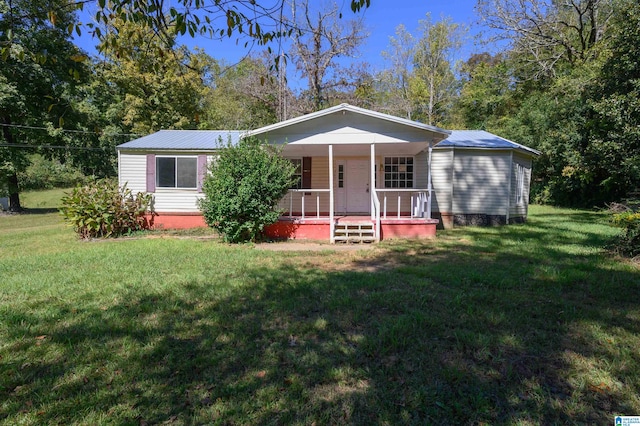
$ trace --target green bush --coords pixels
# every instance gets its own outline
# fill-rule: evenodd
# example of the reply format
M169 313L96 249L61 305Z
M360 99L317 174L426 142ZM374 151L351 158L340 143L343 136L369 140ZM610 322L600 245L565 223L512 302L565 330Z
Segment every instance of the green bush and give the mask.
M83 238L116 237L128 233L148 228L149 224L146 216L150 211L152 195L144 193L139 193L135 195L125 186L120 188L115 180L103 179L89 185L76 187L69 193L62 198L62 205L61 212L65 219L73 226L75 231Z
M616 250L621 254L631 257L640 256L640 211L630 210L614 214L611 222L616 226L622 228L622 231L615 244Z
M30 163L24 171L17 173L21 190L38 190L43 189L66 188L87 183L87 178L80 170L68 163L61 163L55 159L49 159L37 154L30 157Z
M207 224L212 227L228 242L254 241L262 236L265 226L276 222L281 212L277 210L277 204L295 182L295 168L291 162L281 156L281 150L271 145L250 138L240 141L236 147L228 143L221 151L219 157L210 166L208 175L203 182L204 197L199 204Z

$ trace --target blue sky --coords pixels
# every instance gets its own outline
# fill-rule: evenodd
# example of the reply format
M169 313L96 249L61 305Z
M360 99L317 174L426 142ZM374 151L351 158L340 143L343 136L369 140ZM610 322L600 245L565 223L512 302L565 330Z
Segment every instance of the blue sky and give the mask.
M424 19L427 13L431 13L433 21L437 21L442 16L449 16L456 22L468 26L470 30L464 47L461 51L459 59L465 60L473 53L482 51L487 49L477 45L473 38L482 30L477 23L478 19L474 9L477 0L371 0L371 7L354 16L361 18L370 35L360 50L360 57L356 59L369 63L374 71L382 69L385 63L380 53L387 48L389 43L389 37L394 35L396 27L400 24L404 24L408 31L416 36L419 20ZM197 46L203 48L212 56L217 59L224 59L229 65L238 61L249 52L242 42L236 43L235 37L223 42L217 40L197 39L193 40L187 37L182 41L190 47ZM95 53L94 46L97 42L85 33L77 42L82 48L91 54ZM349 6L351 0L336 0L343 5L343 15L346 20L353 16ZM90 5L81 16L82 21L90 20L93 13ZM261 47L255 47L253 51L258 53ZM273 45L273 50L278 47Z

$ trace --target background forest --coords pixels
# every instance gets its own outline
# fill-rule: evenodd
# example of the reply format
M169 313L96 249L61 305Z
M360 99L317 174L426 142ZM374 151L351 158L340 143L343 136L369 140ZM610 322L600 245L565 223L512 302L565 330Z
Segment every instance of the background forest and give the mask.
M178 0L175 8L163 9L160 1L97 1L97 12L91 23L80 21L81 9L91 1L51 0L41 2L0 0L0 193L10 194L12 207L19 210L19 191L25 189L77 183L85 176L103 177L116 175L116 145L161 129L251 129L345 102L451 129L484 129L543 152L534 167L532 202L591 207L637 195L640 184L640 5L634 0L478 0L476 7L478 22L485 30L483 42L470 57L456 61L469 29L447 17L434 18L429 14L409 18L380 50L386 66L378 71L358 57L359 48L367 36L366 17L360 9L387 7L377 2L351 1L352 12L330 2L320 7L305 0L265 7L259 2L244 0L217 2ZM184 39L206 33L217 38L238 37L262 47L235 65L183 45ZM74 44L72 34L92 33L101 54L92 58ZM250 6L261 11L252 15L242 8Z

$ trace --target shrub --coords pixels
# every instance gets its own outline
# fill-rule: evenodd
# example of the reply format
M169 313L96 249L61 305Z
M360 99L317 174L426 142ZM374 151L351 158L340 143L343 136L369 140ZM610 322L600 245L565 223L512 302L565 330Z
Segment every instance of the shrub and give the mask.
M108 179L102 179L90 185L76 187L62 198L62 204L61 213L74 229L82 238L115 237L134 231L145 229L149 225L146 216L150 210L152 199L151 194L141 193L134 194L125 186L120 188L115 181Z
M86 183L88 179L85 176L80 170L68 163L61 163L55 159L48 159L38 154L30 156L30 163L24 171L18 173L20 188L24 190L34 190L60 188L67 188Z
M215 229L226 242L254 241L262 236L265 226L277 221L281 212L277 210L277 204L295 182L295 168L290 161L282 157L280 149L254 139L242 139L236 147L228 143L222 149L218 158L209 167L210 174L204 179L203 186L204 197L199 204L207 224Z
M620 213L613 214L612 224L623 229L615 244L615 248L620 254L631 257L640 256L640 211L634 211L630 209Z

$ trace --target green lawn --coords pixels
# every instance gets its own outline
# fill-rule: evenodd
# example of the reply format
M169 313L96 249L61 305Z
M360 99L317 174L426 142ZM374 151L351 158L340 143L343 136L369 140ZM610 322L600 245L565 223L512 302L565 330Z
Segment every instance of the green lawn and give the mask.
M257 250L252 246L229 246L215 240L155 234L151 237L94 242L79 242L56 213L0 216L0 424L244 424L366 424L612 424L614 414L640 414L640 270L632 264L608 257L602 248L617 231L609 226L603 214L534 206L527 225L496 228L466 228L440 232L436 241L383 242L376 249L354 252L274 252Z

